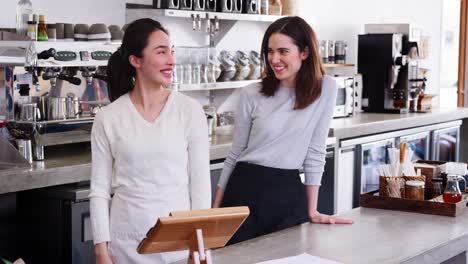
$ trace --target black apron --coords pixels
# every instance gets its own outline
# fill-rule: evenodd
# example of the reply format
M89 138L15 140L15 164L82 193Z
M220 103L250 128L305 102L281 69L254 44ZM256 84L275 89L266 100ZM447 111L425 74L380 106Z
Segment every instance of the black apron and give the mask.
M248 206L250 210L250 214L246 220L228 243L228 245L236 243L283 229L304 223L309 221L305 188L300 179L299 170L295 169L284 169L272 168L245 162L237 162L226 186L222 202L220 207L241 206Z

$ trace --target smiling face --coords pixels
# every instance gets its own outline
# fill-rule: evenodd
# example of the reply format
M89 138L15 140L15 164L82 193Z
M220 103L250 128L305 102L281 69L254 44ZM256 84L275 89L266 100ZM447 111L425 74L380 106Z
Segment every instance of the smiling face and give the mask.
M273 33L270 37L268 43L268 53L267 60L275 75L275 76L284 86L292 88L295 87L295 82L296 76L300 69L302 64L302 61L308 57L309 53L306 47L305 51L300 51L299 47L295 44L292 38L286 35L279 33Z
M141 58L133 55L129 56L129 61L136 71L136 77L157 86L169 86L172 82L173 69L175 64L175 59L173 53L173 45L168 35L160 30L158 30L151 33L148 38L146 47L143 49Z

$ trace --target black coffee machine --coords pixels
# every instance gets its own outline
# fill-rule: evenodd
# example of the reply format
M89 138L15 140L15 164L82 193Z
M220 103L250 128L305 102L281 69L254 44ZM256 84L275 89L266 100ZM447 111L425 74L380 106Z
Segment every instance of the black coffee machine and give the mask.
M388 33L386 34L369 34L359 35L358 42L358 71L363 77L362 107L364 111L369 112L392 113L407 113L410 109L410 101L412 100L416 103L418 91L412 91L413 84L411 83L417 81L418 68L417 61L410 58L417 57L417 42L410 42L405 35L398 33ZM416 51L415 57L410 55Z

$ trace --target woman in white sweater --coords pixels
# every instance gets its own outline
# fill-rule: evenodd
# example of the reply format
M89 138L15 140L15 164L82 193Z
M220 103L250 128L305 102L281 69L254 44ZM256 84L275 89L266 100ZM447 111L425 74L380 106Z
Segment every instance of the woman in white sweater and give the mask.
M210 193L209 158L207 127L205 116L201 106L194 99L164 88L171 84L174 65L173 47L167 31L158 22L151 19L140 19L130 24L126 30L121 48L110 58L108 67L110 94L112 102L97 115L92 130L92 170L90 199L91 219L97 263L152 263L167 263L187 256L186 252L139 255L136 250L139 243L160 216L167 216L171 211L209 208L211 200Z

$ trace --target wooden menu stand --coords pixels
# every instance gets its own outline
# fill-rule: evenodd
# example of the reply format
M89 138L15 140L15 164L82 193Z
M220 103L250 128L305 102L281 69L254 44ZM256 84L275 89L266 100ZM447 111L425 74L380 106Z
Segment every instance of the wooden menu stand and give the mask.
M146 236L140 243L137 249L138 253L142 254L159 253L163 252L184 250L188 249L190 252L190 256L195 264L212 264L210 248L217 248L225 246L229 240L248 216L249 212L248 207L243 206L241 207L232 207L172 212L169 217L160 217L157 221L154 227L149 230Z

